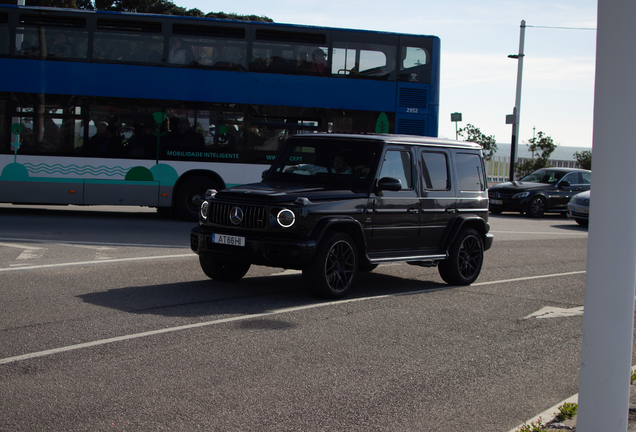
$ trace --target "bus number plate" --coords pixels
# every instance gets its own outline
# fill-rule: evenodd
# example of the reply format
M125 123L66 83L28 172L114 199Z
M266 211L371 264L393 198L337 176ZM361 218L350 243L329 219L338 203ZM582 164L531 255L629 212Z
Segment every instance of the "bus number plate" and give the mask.
M230 245L237 246L245 246L245 238L243 237L226 235L218 234L212 234L211 237L213 243Z

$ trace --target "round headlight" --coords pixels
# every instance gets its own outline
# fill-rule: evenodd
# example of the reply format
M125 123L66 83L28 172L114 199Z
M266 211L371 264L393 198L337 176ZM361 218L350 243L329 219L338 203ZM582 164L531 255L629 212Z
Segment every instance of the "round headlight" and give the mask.
M201 215L203 219L207 219L208 218L209 206L209 202L207 201L203 201L201 205L200 212Z
M278 213L276 218L278 223L281 227L286 228L290 227L294 224L295 220L295 215L291 210L287 209L283 209Z

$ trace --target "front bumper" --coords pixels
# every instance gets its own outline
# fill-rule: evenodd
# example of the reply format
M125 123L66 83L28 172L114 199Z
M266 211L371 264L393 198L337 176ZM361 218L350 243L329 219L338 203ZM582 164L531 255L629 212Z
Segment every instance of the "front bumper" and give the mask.
M197 226L191 230L190 242L192 251L198 254L248 262L252 264L296 269L300 269L310 263L315 253L316 247L316 240L281 240L273 238L250 236L245 236L245 246L237 246L212 243L211 236L213 232L218 234L219 230L212 231L208 228Z
M575 219L585 220L589 220L589 207L585 206L581 206L576 204L568 204L567 210L567 214L568 218Z
M489 208L491 212L518 212L522 213L526 212L529 203L529 199L494 199L490 198L489 201Z

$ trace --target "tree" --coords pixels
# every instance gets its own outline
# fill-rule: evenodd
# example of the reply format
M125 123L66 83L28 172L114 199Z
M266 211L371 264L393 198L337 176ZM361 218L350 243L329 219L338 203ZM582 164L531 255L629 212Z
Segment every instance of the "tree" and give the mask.
M211 12L206 14L197 8L189 9L175 5L172 1L168 0L25 0L25 4L29 6L41 6L67 8L74 8L88 10L97 10L140 13L163 14L169 15L201 17L217 18L250 21L274 22L272 19L264 16L228 14L221 12ZM0 4L15 4L15 0L0 0Z
M78 7L75 0L26 0L25 4L29 6L51 7L70 8L76 8ZM17 0L10 0L12 1L2 2L4 4L11 4L15 5Z
M466 141L472 142L480 144L484 152L484 158L489 161L494 155L497 149L494 135L487 136L480 131L480 129L473 125L467 123L467 126L458 130L458 134Z
M574 156L580 168L584 169L591 170L592 160L592 153L593 152L585 150L587 151L578 152L574 152Z
M536 136L529 140L527 144L529 149L534 156L535 152L538 156L521 164L517 164L517 173L522 177L536 170L550 166L548 162L551 154L553 153L557 146L553 141L553 139L540 131Z

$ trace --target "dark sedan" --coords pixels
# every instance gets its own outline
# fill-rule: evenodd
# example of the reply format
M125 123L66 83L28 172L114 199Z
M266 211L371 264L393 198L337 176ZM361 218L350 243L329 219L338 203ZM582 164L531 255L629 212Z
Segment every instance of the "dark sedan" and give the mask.
M517 212L533 217L540 217L547 213L567 213L567 205L572 196L590 189L591 179L591 171L571 168L544 168L533 172L518 181L499 184L489 187L489 204L491 212L497 214L504 212Z

